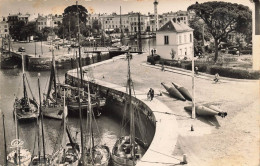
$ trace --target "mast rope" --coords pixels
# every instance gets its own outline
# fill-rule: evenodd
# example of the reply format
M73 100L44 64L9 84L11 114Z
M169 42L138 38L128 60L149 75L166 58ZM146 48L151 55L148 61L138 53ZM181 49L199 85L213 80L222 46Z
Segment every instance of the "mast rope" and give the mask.
M29 89L34 101L38 104L32 92L31 88L29 84L28 78L27 77L25 73L25 75L26 81L29 88Z

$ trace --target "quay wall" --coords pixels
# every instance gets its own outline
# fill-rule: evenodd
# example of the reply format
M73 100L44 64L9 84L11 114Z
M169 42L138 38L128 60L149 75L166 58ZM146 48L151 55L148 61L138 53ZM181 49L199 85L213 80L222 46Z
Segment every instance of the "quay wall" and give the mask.
M137 114L134 118L139 120L135 121L135 125L137 132L137 137L142 138L142 136L146 138L144 140L150 146L142 158L138 161L137 166L155 166L172 165L179 165L181 160L177 158L172 156L176 145L179 131L178 130L178 125L175 116L165 114L165 112L171 112L171 110L164 104L160 101L158 99L154 98L152 102L147 99L146 93L136 91L135 90L136 94L133 98L132 104L134 105L133 109L137 110ZM127 97L126 92L126 88L107 82L95 79L96 80L90 80L90 85L91 89L99 90L101 94L107 97L107 108L110 113L120 118L123 114L124 110L124 102ZM75 86L78 82L76 70L67 71L65 81L70 84ZM126 57L125 55L121 55L112 59L104 61L87 66L83 67L83 70L89 70L88 68L92 67L96 67L108 63L116 63L113 61L119 60ZM84 86L86 87L88 79L84 77Z
M121 119L125 116L125 122L129 122L129 117L130 117L129 111L125 107L129 108L129 104L125 105L126 99L130 96L124 92L118 89L115 89L109 86L106 86L99 81L94 81L96 82L90 82L90 90L93 91L98 89L101 96L106 98L106 105L104 110L108 113L112 114L119 119ZM145 144L150 145L153 139L155 132L156 124L156 120L151 109L144 103L142 102L137 98L133 96L132 97L132 107L135 111L135 123L136 137L139 138L144 141ZM73 86L77 86L79 82L78 83L79 79L68 74L66 78L66 83L67 83ZM87 81L83 79L83 86L86 91L87 85ZM126 128L129 127L129 123L126 127Z

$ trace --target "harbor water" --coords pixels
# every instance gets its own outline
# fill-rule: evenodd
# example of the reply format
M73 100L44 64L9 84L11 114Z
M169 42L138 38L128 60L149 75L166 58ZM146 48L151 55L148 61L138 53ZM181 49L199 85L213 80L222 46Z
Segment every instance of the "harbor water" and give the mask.
M0 69L0 107L5 117L6 142L7 144L7 152L11 152L13 150L11 147L11 142L15 137L15 123L13 113L13 104L16 97L21 98L23 94L22 74L22 70L19 68L15 69ZM105 143L109 147L111 152L113 146L120 135L121 127L121 120L103 110L104 113L98 118L96 120L94 130L94 137L96 143ZM31 153L36 155L38 153L37 144L37 132L38 127L36 121L32 122L28 122L18 123L19 138L24 141L23 147L28 149ZM47 119L45 117L43 122L45 138L46 154L51 155L55 152L53 150L57 148L57 141L60 136L60 131L62 130L61 121L52 119ZM38 77L38 71L25 71L29 83L30 85L30 89L27 85L27 90L30 97L33 95L39 104L38 87L37 81ZM80 128L79 117L68 117L68 123L74 138L75 136L80 144ZM41 93L47 93L48 83L49 83L50 71L41 71L40 81L40 85ZM155 40L153 39L147 39L142 41L143 49L145 51L154 48ZM64 82L64 76L67 70L58 70L57 73L59 82ZM4 146L0 146L0 165L4 163L3 150ZM86 127L86 116L83 119L83 131ZM137 41L133 41L128 44L131 46L137 44ZM1 142L3 142L3 132L0 133ZM123 133L128 134L128 129L124 129Z

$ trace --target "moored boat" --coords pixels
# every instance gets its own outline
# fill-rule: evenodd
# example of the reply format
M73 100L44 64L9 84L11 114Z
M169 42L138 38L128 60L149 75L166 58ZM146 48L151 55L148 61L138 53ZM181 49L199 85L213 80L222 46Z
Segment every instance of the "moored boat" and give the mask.
M30 86L25 74L24 69L23 54L22 57L22 68L23 74L22 72L23 84L23 96L20 100L17 98L15 99L14 106L14 113L18 120L30 120L37 119L39 115L38 105L34 97L32 98L34 99L29 98L28 95L26 87L26 82L27 80L27 85ZM31 94L32 96L34 95L32 94Z
M188 90L184 87L180 85L179 85L176 83L172 82L173 86L179 91L186 100L192 101L192 97Z
M57 119L61 120L63 115L62 116L63 111L63 107L62 104L57 101L57 95L56 80L55 63L55 57L52 48L52 63L50 77L49 84L46 96L45 97L42 108L42 112L44 116L50 118ZM50 95L52 94L51 92L53 88L54 90L54 96Z
M175 87L171 86L171 87L162 82L161 85L166 89L170 96L183 101L187 101L186 100L183 96Z
M130 135L128 136L121 136L116 142L112 150L111 156L113 165L118 166L124 165L127 166L131 166L136 165L136 164L141 158L143 154L142 148L146 150L145 145L142 141L135 136L135 109L132 108L132 87L130 67L130 60L131 56L128 52L127 56L128 62L128 78L127 82L128 90L129 91L127 96L128 100L125 104L129 104L128 110L129 112L130 118ZM127 107L127 105L125 105L125 110Z

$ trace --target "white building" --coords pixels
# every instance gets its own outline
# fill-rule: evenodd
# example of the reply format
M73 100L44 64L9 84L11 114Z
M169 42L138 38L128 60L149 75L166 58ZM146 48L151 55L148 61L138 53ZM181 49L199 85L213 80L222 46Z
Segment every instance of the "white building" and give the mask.
M193 45L193 29L192 29L187 25L181 22L170 20L156 32L156 36L157 52L155 52L163 58L168 59L172 59L172 55L171 54L174 49L175 55L175 59L187 57L188 58L192 58L194 46Z
M6 17L1 17L0 20L0 37L8 37L9 33L9 28L8 24L7 19Z
M130 33L133 33L138 32L139 28L138 30L138 13L136 13L130 12L132 13L128 13L129 19L130 30L129 28ZM147 30L148 25L149 27L149 16L140 14L140 26L141 30L140 28L141 33L146 32Z
M50 15L46 16L38 15L38 18L36 20L36 26L38 30L41 30L46 27L51 27L53 26L52 21L52 16Z

